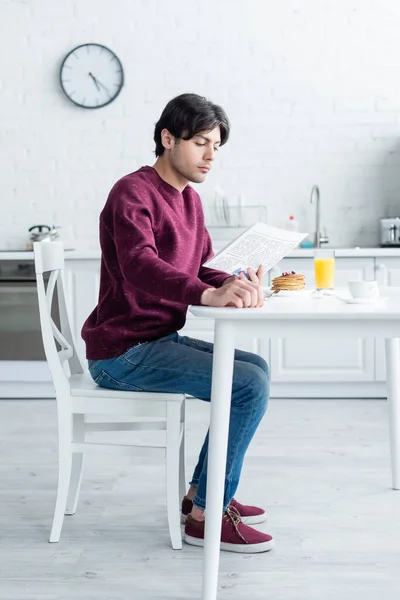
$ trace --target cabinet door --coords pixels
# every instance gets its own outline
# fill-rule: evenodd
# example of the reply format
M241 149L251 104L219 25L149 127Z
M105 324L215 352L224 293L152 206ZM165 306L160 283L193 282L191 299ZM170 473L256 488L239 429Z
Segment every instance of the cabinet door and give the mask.
M188 312L186 323L185 325L178 333L183 336L187 336L196 339L203 340L208 342L213 343L214 337L214 321L211 319L205 319L197 318L189 313Z
M375 268L376 276L379 286L400 287L400 258L396 257L381 258L377 257L375 260ZM375 341L376 381L386 381L385 354L384 339L376 339Z
M356 339L325 339L322 331L319 339L296 339L284 338L271 340L270 360L271 364L271 381L276 382L328 382L373 381L375 376L374 353L374 340ZM349 279L374 278L374 260L370 258L337 258L335 262L335 288L345 287ZM271 279L285 271L294 271L305 274L307 287L315 288L313 258L285 258L271 273ZM281 301L277 296L276 301Z
M184 328L180 331L180 335L186 335L190 337L204 340L213 343L214 339L214 320L199 319L189 314ZM241 338L239 336L236 341L235 347L242 350L258 354L268 362L270 357L270 348L269 339L263 338L252 338L248 336Z
M100 260L72 260L66 262L65 274L66 278L67 297L68 307L78 351L82 359L85 355L85 345L81 337L81 329L85 321L97 304L98 299L100 276Z

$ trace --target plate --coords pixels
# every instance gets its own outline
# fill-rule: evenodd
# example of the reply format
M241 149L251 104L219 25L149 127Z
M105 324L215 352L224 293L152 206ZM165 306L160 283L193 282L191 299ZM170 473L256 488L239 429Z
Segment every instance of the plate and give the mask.
M365 299L349 297L345 297L337 295L336 297L340 300L348 304L369 305L373 305L378 304L383 301L385 301L389 298L385 297L382 297L370 299Z
M295 290L291 291L287 290L282 290L277 293L273 293L273 297L288 297L286 298L302 297L309 296L313 291L314 290L307 289L303 289L301 290ZM269 291L271 291L269 287Z

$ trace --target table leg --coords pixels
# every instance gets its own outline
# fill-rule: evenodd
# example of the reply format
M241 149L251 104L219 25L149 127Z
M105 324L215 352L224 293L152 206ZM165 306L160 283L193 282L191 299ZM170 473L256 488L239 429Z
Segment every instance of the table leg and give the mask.
M392 487L396 490L400 489L400 354L399 339L389 339L385 339L386 366L389 427L392 474Z
M212 381L210 425L208 460L208 471L206 497L206 509L202 600L216 600L217 596L220 544L221 523L223 502L229 422L231 398L234 355L234 342L233 325L225 321L215 320L215 330Z

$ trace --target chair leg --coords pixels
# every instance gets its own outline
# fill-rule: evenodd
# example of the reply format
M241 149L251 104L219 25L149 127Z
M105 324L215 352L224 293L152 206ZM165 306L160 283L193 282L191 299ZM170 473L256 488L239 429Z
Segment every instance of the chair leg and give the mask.
M71 440L71 414L64 416L59 416L59 465L58 482L56 503L52 527L50 535L49 542L53 543L59 541L65 513L71 476L72 461Z
M182 549L182 536L180 522L180 504L181 500L180 495L180 436L181 422L180 413L181 409L180 405L174 402L167 403L166 448L166 481L167 509L168 521L171 543L174 550Z
M181 419L181 423L182 435L179 454L179 488L180 502L186 494L186 484L185 463L186 465L185 456L185 406L184 402L182 406Z
M65 514L67 515L71 515L75 514L79 495L82 477L84 454L82 453L74 453L72 457L72 463L71 476ZM73 439L77 442L85 442L84 415L76 414L73 417Z

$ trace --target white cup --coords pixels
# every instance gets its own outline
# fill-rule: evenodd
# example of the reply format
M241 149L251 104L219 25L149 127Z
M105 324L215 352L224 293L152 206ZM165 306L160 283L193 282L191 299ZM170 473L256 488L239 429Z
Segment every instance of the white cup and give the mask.
M353 280L349 280L348 283L349 290L353 298L358 299L372 300L379 298L379 290L377 281L369 281Z

